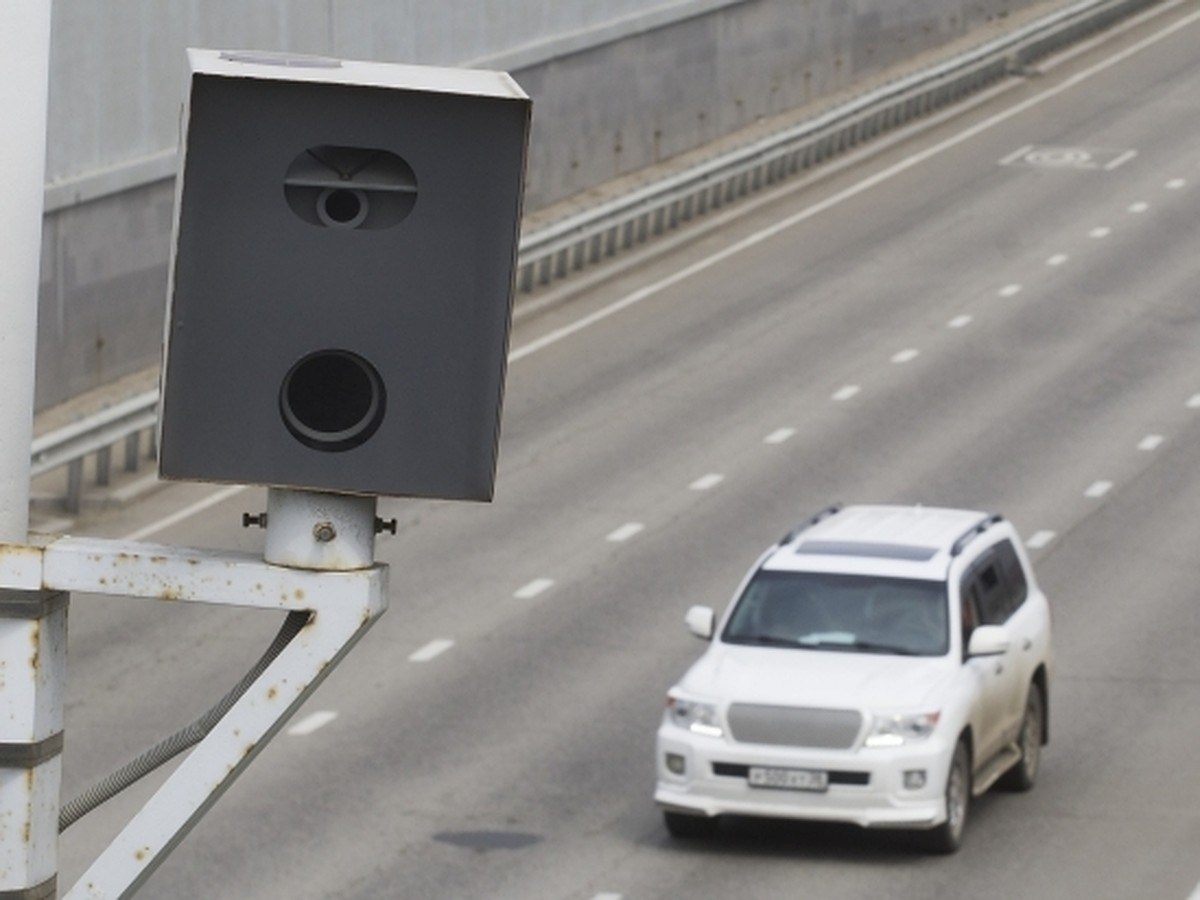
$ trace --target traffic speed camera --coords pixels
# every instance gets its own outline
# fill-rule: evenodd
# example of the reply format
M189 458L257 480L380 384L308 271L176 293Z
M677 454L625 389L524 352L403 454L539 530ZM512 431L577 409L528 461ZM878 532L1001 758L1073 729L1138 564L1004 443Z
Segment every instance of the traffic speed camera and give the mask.
M267 54L192 50L184 114L161 389L159 467L164 478L268 485L364 494L487 500L493 494L530 111L529 97L504 73L358 62Z

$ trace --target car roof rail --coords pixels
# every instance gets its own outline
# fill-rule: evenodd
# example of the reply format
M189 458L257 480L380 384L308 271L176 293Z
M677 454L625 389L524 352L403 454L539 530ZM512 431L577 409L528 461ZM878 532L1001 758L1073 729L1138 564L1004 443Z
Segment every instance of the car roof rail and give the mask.
M792 542L799 534L821 521L841 511L844 505L840 503L834 503L806 519L793 528L780 539L778 546L783 546Z
M988 514L958 537L951 547L950 552L951 557L956 557L961 554L970 542L996 524L1004 520L1001 514Z

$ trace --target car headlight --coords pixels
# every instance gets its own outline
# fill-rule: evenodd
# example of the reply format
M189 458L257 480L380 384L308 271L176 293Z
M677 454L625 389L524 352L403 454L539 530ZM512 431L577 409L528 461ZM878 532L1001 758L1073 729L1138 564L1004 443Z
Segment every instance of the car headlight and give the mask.
M723 729L719 723L717 706L715 704L687 699L670 693L667 698L667 713L672 723L681 728L703 736L718 737L723 736Z
M873 718L871 730L866 739L865 746L876 748L901 746L928 738L935 728L940 716L940 711L911 714L877 715Z

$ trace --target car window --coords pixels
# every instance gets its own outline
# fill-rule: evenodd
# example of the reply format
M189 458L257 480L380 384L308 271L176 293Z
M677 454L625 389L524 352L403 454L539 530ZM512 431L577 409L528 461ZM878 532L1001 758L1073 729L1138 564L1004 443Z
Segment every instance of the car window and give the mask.
M1029 591L1023 569L1011 541L1005 540L986 550L965 575L963 590L964 604L971 604L975 624L1003 624L1024 601ZM966 626L967 616L964 612L964 638L970 634Z
M975 582L975 596L981 624L1001 624L1008 618L1008 603L999 565L993 554L989 552L980 566L976 569Z
M904 655L942 655L948 651L948 619L946 588L943 582L870 576L759 570L751 580L738 601L721 638L730 643L854 652L893 653Z
M1014 547L1010 541L1005 540L997 544L994 549L1008 597L1009 616L1023 604L1028 594L1028 587L1024 571Z

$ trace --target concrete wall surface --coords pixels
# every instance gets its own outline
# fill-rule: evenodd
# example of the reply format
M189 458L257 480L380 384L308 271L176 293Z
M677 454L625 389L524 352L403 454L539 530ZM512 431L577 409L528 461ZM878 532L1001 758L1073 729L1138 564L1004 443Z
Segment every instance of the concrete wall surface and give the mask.
M720 138L772 115L805 106L964 36L1002 29L1008 16L1039 6L1063 6L1066 0L171 0L56 0L54 7L46 202L41 282L36 407L41 410L158 362L171 226L178 122L187 46L272 50L407 63L469 66L510 71L535 101L525 210L539 211L611 180Z

